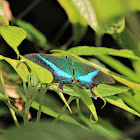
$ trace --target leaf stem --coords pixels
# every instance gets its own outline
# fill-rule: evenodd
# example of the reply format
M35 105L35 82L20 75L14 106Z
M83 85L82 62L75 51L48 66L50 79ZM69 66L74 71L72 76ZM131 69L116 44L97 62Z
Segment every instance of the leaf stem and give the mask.
M43 87L42 83L41 85L41 91L39 92L41 92L39 106L39 110L38 110L36 122L39 122L40 120L42 109L41 111L43 104L44 96L48 89L48 84L47 87Z
M21 19L22 18L32 9L40 2L40 0L36 0L30 4L19 16L12 21L11 26L15 24L17 20Z
M52 42L55 42L60 39L63 34L68 26L69 26L70 23L68 19L62 26L55 36Z
M6 101L8 102L5 102L9 109L11 113L11 114L16 126L19 127L21 126L19 124L17 118L15 114L15 112L22 116L23 116L22 112L21 112L11 105L10 101ZM1 83L5 94L7 98L9 98L7 94L6 89L5 87L3 78L1 70L0 71L0 83Z

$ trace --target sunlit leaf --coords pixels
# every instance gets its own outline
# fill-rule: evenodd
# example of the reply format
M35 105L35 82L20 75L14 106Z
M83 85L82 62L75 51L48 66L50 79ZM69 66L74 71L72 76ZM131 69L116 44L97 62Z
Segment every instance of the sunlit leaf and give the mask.
M0 26L0 33L3 38L7 43L10 47L12 47L17 54L18 58L19 56L19 52L17 48L26 37L26 32L22 29L18 27L12 26Z
M8 19L4 16L0 15L0 20L1 26L8 26L9 24L9 23Z
M24 82L27 82L27 78L29 74L29 72L25 64L21 63L20 63L19 67L18 65L20 61L18 60L13 59L6 57L4 57L0 55L0 60L4 60L8 62L14 69L18 74Z
M105 54L110 55L124 57L126 58L137 59L135 60L140 59L140 57L135 54L132 50L122 49L121 50L109 48L103 47L98 47L84 46L80 46L78 47L72 48L68 50L68 52L76 55L101 55Z
M73 37L74 41L79 41L83 36L85 33L87 29L87 24L85 20L81 14L79 12L75 5L74 5L72 0L58 0L58 1L63 8L64 8L67 14L69 19L73 26Z
M52 76L51 72L46 69L42 67L27 59L21 56L21 57L25 62L26 60L27 65L30 67L33 72L37 77L40 81L40 83L44 83L42 84L47 83L51 83L53 79L53 74Z

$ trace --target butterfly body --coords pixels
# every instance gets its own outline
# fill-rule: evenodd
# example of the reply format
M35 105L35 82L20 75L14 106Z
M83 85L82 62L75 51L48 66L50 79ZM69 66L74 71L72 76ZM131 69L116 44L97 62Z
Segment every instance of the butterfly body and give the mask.
M99 70L94 67L91 66L81 62L75 61L73 61L70 57L66 57L66 59L59 57L54 56L47 54L30 54L23 56L26 58L47 69L51 72L54 78L54 80L59 82L60 83L59 87L59 91L63 92L63 86L64 84L69 85L73 85L74 80L75 81L79 82L80 87L81 86L85 86L87 88L85 89L90 89L90 90L93 95L94 99L97 99L96 95L93 93L92 89L98 85L100 84L104 84L106 83L111 84L115 82L111 77Z

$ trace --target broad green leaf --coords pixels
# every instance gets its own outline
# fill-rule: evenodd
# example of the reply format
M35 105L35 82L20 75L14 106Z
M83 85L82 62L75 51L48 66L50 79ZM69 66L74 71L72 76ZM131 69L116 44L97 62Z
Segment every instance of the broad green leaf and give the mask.
M84 46L80 46L78 47L72 48L68 50L68 52L73 54L76 55L102 55L104 54L118 56L128 58L134 59L138 60L136 59L140 59L140 57L135 54L132 50L122 49L121 50L109 48L101 47L96 47Z
M118 34L119 33L113 34L113 38L114 38L121 48L125 49L129 49L135 51L135 52L139 57L139 42L135 36L129 29L130 28L124 27L126 28L122 31L124 32L122 32Z
M126 92L122 94L119 95L128 105L140 113L140 109L139 105L140 101L140 92L139 91L135 91L135 94L133 95L132 96L130 92Z
M104 97L109 96L122 93L128 91L130 88L123 86L119 86L115 85L115 86L104 84L100 85L98 87L94 88L102 97Z
M4 16L0 15L0 20L1 26L8 26L9 24L9 23L8 19Z
M17 25L25 30L27 34L27 40L31 41L40 46L44 48L45 46L46 48L47 42L46 37L38 30L31 24L22 20L18 20L16 23Z
M29 72L25 64L21 63L20 62L19 60L15 60L7 57L4 57L0 55L0 60L5 60L6 61L11 65L21 78L23 80L21 81L27 82L27 78L29 74ZM20 64L18 67L19 62Z
M60 4L65 10L67 14L69 19L73 26L73 37L74 41L78 41L82 38L85 33L87 29L87 24L85 20L76 7L73 3L73 0L58 0L58 1Z
M100 84L102 85L98 85L98 87L95 87L94 90L95 90L103 97L109 96L122 93L125 92L126 92L130 89L129 87L121 86L116 86L118 85L112 86L114 85ZM76 93L73 87L76 86L77 86L77 84L73 84L73 86L68 86L64 85L63 88L63 93L67 94L71 96L81 97L80 96L77 92ZM81 92L86 92L86 94L87 94L91 97L93 97L89 89L85 89L85 87L81 87L80 86L76 87L81 89L79 89L81 94ZM57 83L54 84L53 82L52 86L49 87L49 89L53 90L51 89L55 89L53 88L55 84L56 87L54 88L58 88L59 84Z
M30 67L33 72L37 77L40 81L40 83L44 83L42 84L47 83L51 83L53 79L53 74L52 76L51 72L44 68L38 65L27 59L22 56L21 57L25 62L26 60L27 65Z
M123 137L120 131L117 129L107 121L102 119L99 117L99 119L97 123L90 122L92 121L86 116L85 116L81 113L79 113L79 116L82 121L90 127L93 131L94 132L96 132L104 136L105 137L107 137L109 139L113 139L113 140L122 138Z
M121 83L122 83L127 86L139 91L140 91L140 83L137 83L132 81L127 78L115 73L110 71L109 74L115 79Z
M100 55L95 57L99 58L98 59L102 61L108 65L112 68L113 68L120 73L128 77L132 80L134 80L138 82L140 82L140 79L139 78L133 70L126 66L122 63L116 59L112 57L105 55Z
M9 101L10 99L0 91L0 100L5 101Z
M100 23L100 27L101 25L104 26L105 24L109 24L111 21L115 21L118 17L125 16L127 13L135 11L140 10L139 1L140 0L131 0L127 1L113 0L114 1L110 0L96 0L92 1L94 0L89 0L94 8L95 10L98 21Z
M94 132L89 130L90 129L84 129L78 126L72 124L59 122L60 123L54 123L50 121L41 121L43 122L35 123L26 127L23 127L23 125L20 129L18 128L12 128L10 129L0 137L1 140L19 140L17 139L24 140L32 140L30 139L37 140L86 140L84 139L91 140L107 140L107 138L105 138Z
M105 97L105 100L110 103L125 110L140 117L140 114L126 105L123 101L122 98L115 96L108 96L110 97Z
M19 52L17 48L26 37L26 32L22 29L18 27L12 26L0 26L0 33L3 38L7 43L10 47L12 47L17 54L17 57L19 57Z
M96 31L99 29L98 20L97 22L96 14L92 5L90 1L91 0L72 0L73 4L77 7L77 9L84 18L88 24L90 26L91 26L92 29Z

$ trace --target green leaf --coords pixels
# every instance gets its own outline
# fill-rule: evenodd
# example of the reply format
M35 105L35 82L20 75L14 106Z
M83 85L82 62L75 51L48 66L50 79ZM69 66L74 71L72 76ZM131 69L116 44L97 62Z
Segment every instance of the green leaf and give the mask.
M27 82L27 78L29 74L29 72L25 64L23 63L22 62L19 66L17 65L21 62L19 60L15 60L7 57L5 57L1 55L0 56L0 60L5 60L6 61L11 65L21 78L23 82Z
M18 26L22 28L26 31L27 35L26 39L33 42L38 45L44 48L45 46L46 48L47 42L46 37L38 30L31 24L22 20L18 20L16 23Z
M125 110L140 117L140 114L126 105L123 101L122 98L115 96L108 96L110 97L105 97L105 100L110 103Z
M122 49L121 50L108 48L102 47L98 47L82 46L78 46L80 47L75 47L68 50L68 52L73 54L76 55L101 55L105 54L110 55L123 57L127 58L136 59L134 60L140 59L140 57L135 54L132 50Z
M8 19L4 16L0 15L0 21L3 27L4 26L8 26L9 24L9 23Z
M120 73L128 77L132 80L134 80L138 82L140 82L140 79L139 78L133 70L126 66L122 63L116 59L112 57L104 55L95 56L97 57L97 58L108 65L112 68L119 72Z
M100 84L102 85L98 85L98 87L95 87L94 90L95 90L103 97L109 96L122 93L125 92L126 92L131 88L123 86L119 86L115 85L115 86L104 84ZM63 93L67 94L71 96L81 97L80 96L77 92L76 93L73 87L77 86L78 85L74 83L73 86L68 86L64 85L63 88ZM81 92L86 92L86 95L87 93L90 97L94 97L93 96L90 91L89 89L85 89L85 87L80 87L79 84L77 88L79 88L81 94ZM51 86L48 88L52 90L53 88L54 90L53 86L55 85L57 89L59 85L60 84L56 83L54 84L53 82L52 86Z
M127 91L131 88L123 86L116 86L118 85L113 86L111 85L104 84L100 85L98 87L94 88L102 97L104 97L109 96L122 93Z
M7 43L10 47L12 47L17 54L17 57L19 57L19 52L17 48L26 37L26 32L22 29L18 27L12 26L0 26L0 33L3 38Z
M97 18L100 25L105 26L103 25L108 24L112 21L115 21L119 17L124 16L129 13L132 12L136 11L140 9L139 2L139 0L131 0L127 1L109 0L103 1L105 0L89 0L94 8L96 13Z
M135 93L133 96L130 92L126 92L124 93L119 95L128 105L140 113L140 109L139 105L140 101L140 92L139 91L135 91Z
M136 73L138 78L140 79L140 61L133 61L132 64L134 69Z
M32 140L30 139L37 140L82 140L86 139L91 140L98 140L96 139L103 140L107 140L107 139L100 135L95 133L92 131L84 129L78 126L67 123L61 123L63 122L55 123L54 123L50 121L41 121L43 122L33 124L26 127L16 128L12 128L10 129L0 137L1 140L19 140L17 139L24 140Z
M85 104L89 109L93 115L95 119L95 123L96 122L98 121L98 117L97 114L96 109L92 100L88 94L83 90L80 90L78 87L74 86L73 88L75 91L76 92L80 95L80 98Z
M77 9L84 18L90 27L96 31L100 28L99 27L98 22L96 18L96 14L92 4L91 4L90 0L72 0L73 4L75 5Z
M76 7L73 3L73 0L58 0L58 1L60 4L65 10L67 14L69 19L73 26L73 37L74 41L79 41L83 36L87 30L87 24L85 20L82 15L81 15Z
M135 51L136 54L139 55L139 42L136 37L131 31L129 28L125 27L124 31L118 34L119 33L114 34L113 37L119 45L121 47L124 49L129 49Z
M27 65L30 67L33 72L37 77L39 79L40 83L44 84L45 83L51 83L53 79L53 74L52 76L51 72L46 69L42 67L27 59L22 56L20 56L25 62L26 60Z

